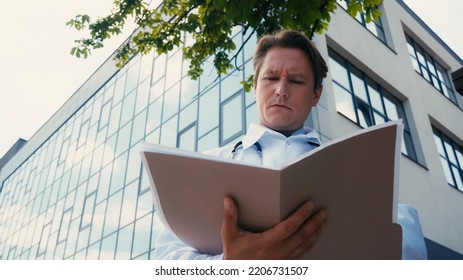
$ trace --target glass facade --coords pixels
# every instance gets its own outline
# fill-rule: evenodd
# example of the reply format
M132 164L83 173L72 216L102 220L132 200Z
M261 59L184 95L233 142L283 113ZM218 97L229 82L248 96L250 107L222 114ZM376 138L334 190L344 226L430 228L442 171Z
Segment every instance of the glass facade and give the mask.
M444 96L458 106L458 105L452 83L446 70L427 52L417 43L409 36L405 34L406 37L408 50L410 55L412 64L416 72L419 74L438 90Z
M383 123L392 120L402 119L404 124L404 130L402 146L402 153L416 161L417 158L409 127L402 102L357 68L348 61L331 49L329 49L329 64L333 85L333 89L337 111L362 127L367 127Z
M463 192L463 148L452 140L451 138L447 136L438 129L433 126L434 138L435 142L439 153L440 159L448 184L462 192Z
M249 123L256 121L256 106L252 93L245 94L240 81L252 73L252 54L255 46L249 43L240 55L237 64L241 71L234 71L226 76L218 77L208 60L203 76L194 82L186 76L188 65L182 59L182 51L156 56L152 54L134 58L108 81L13 173L4 181L0 193L0 259L149 259L154 248L151 231L154 213L152 195L147 178L143 172L138 146L142 140L195 151L202 151L226 144L243 135ZM237 46L242 44L242 33L236 30L234 40Z

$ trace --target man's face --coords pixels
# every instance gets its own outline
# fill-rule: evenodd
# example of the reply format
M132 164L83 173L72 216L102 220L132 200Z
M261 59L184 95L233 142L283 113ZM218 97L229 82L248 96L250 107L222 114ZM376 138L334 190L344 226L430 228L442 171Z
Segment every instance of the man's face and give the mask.
M316 105L321 95L322 89L321 87L314 91L314 77L312 69L307 56L302 50L289 48L276 47L272 47L268 52L262 64L254 89L259 112L260 124L264 125L276 131L284 133L291 133L302 127L311 110L312 107Z

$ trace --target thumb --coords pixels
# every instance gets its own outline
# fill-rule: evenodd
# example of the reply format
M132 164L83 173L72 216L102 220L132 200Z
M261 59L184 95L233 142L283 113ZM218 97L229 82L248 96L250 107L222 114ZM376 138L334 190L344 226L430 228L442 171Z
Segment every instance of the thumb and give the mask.
M223 221L221 230L222 240L227 240L233 237L234 233L236 233L238 230L237 222L238 218L238 210L236 205L233 200L229 197L228 196L224 198L224 210Z

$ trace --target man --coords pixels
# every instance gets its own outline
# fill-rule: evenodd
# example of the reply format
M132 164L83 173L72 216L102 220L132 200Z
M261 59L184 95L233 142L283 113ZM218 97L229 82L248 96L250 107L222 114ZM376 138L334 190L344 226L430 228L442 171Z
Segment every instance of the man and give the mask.
M322 93L322 81L327 72L326 63L307 37L296 31L287 30L274 35L266 35L259 40L254 56L254 91L259 114L259 124L251 125L248 132L237 145L217 149L209 152L220 157L230 157L236 160L257 163L267 167L277 167L312 149L320 144L317 133L311 129L303 126L313 107L317 105ZM327 213L324 209L314 212L314 202L307 202L285 220L282 221L273 228L262 233L252 233L239 228L237 224L238 212L237 206L231 198L224 197L224 216L221 234L223 246L223 253L215 256L204 254L184 244L165 228L157 216L155 226L155 258L164 259L298 259L312 249L325 225ZM399 207L399 222L405 219L404 242L403 250L405 258L426 258L426 252L420 226L415 221L416 212L409 208Z

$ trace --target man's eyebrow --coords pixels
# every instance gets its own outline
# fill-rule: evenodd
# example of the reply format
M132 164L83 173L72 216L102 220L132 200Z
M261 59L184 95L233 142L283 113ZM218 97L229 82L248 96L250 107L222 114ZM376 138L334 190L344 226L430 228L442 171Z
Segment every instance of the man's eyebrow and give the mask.
M307 79L307 75L303 73L300 72L292 73L290 71L289 76L292 78Z
M266 68L268 69L263 69L265 70L261 73L266 74L276 74L280 71L278 71L274 69L270 69Z
M306 80L308 79L308 75L306 73L297 71L298 72L293 72L289 71L288 76L292 79L299 79ZM261 72L261 75L279 75L280 71L278 69L266 68Z

